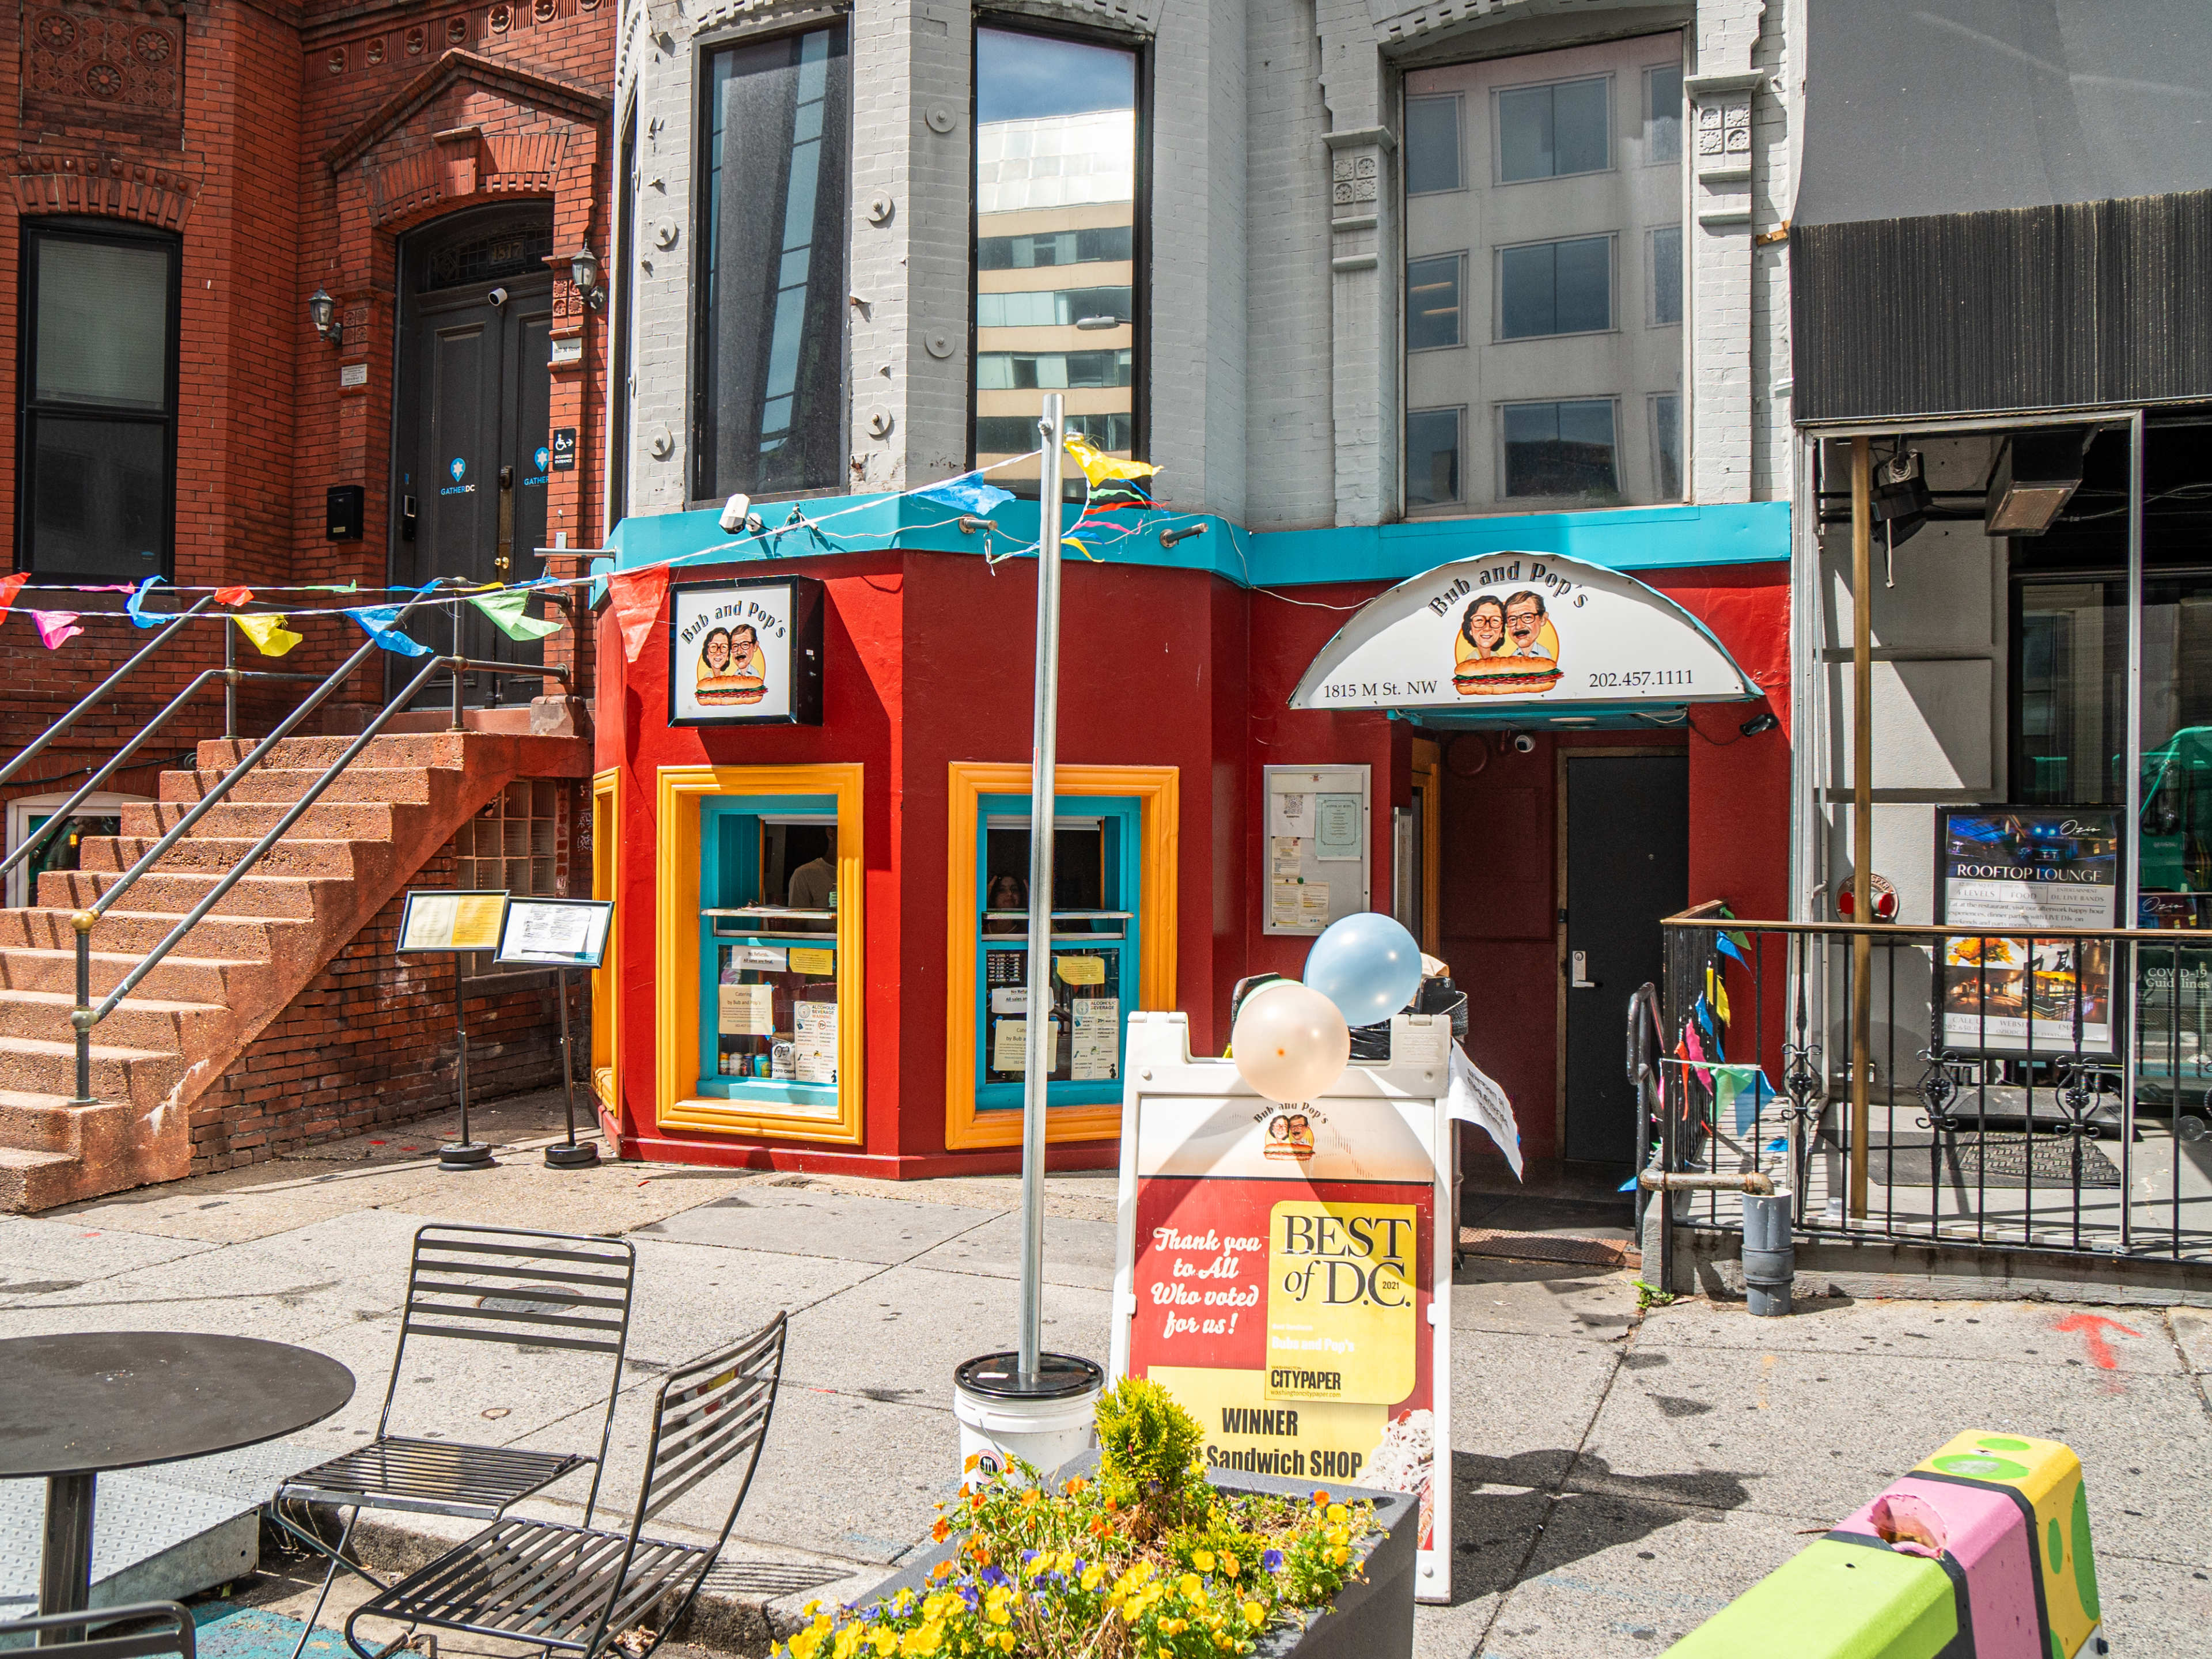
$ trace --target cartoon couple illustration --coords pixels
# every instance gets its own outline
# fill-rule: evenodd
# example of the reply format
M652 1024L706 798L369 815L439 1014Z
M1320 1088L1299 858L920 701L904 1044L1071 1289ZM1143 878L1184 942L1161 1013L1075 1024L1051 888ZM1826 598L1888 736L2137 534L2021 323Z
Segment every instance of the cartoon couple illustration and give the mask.
M1468 606L1455 640L1455 688L1463 696L1535 695L1550 690L1560 681L1559 637L1540 592L1524 588L1502 599L1492 593L1478 597Z
M748 704L759 702L766 693L766 664L754 627L741 623L730 629L714 628L704 638L696 675L696 696L701 704Z

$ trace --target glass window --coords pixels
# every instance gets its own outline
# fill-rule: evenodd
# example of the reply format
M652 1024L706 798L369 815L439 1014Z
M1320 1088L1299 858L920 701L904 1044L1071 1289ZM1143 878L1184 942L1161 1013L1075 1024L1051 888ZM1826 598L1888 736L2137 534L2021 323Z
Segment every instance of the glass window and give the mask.
M1605 170L1609 165L1609 80L1599 77L1500 91L1497 97L1498 179L1504 184Z
M1652 436L1656 498L1666 501L1683 499L1680 398L1677 394L1660 394L1650 398L1650 422Z
M611 281L613 292L610 327L611 360L610 378L607 501L607 527L611 528L626 515L635 319L635 201L641 182L636 162L636 112L634 106L624 118L618 153Z
M1683 94L1681 65L1678 63L1649 68L1644 72L1644 164L1679 162L1680 155Z
M18 567L44 575L135 580L167 572L173 538L177 242L172 236L33 221L25 229L26 300L31 314L25 330L22 547Z
M1606 331L1612 326L1611 238L1601 236L1499 249L1498 257L1499 339L1507 340L1559 334Z
M837 487L844 476L845 228L849 71L842 28L826 28L716 51L707 58L701 287L704 301L694 497L773 494Z
M1653 325L1679 325L1682 319L1682 248L1681 227L1674 225L1654 228L1649 237L1650 278L1649 290L1650 295L1650 319Z
M1405 133L1406 186L1408 195L1456 191L1462 187L1461 100L1456 96L1408 98L1406 104Z
M1686 307L1681 163L1656 159L1652 116L1676 110L1676 131L1665 141L1679 150L1679 74L1656 71L1681 59L1682 37L1670 32L1404 72L1404 356L1400 367L1403 507L1410 515L1443 515L1680 501L1685 497ZM1510 447L1502 424L1507 407L1541 412L1543 434L1520 434ZM1447 441L1441 411L1455 411L1455 441Z
M1133 364L1142 327L1136 300L1137 54L1126 49L1001 28L975 30L975 303L974 349L974 461L981 465L1036 449L1042 392L1065 389L1069 426L1109 452L1133 457L1137 446ZM993 473L1002 484L1037 477L1033 461Z
M1409 351L1459 345L1463 343L1462 255L1456 253L1407 263L1407 345Z
M1501 407L1505 497L1568 497L1599 501L1618 497L1613 404L1608 400L1510 404Z
M1406 496L1407 506L1441 506L1462 500L1461 461L1464 409L1410 410L1407 421Z

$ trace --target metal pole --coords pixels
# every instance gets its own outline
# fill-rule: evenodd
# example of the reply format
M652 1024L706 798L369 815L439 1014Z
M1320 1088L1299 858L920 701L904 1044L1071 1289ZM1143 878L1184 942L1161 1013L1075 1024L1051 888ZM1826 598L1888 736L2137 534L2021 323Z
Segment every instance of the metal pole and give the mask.
M73 1613L88 1607L97 1477L90 1473L47 1477L38 1612L43 1614ZM82 1639L84 1626L67 1625L40 1632L37 1645L58 1645Z
M224 737L227 741L236 741L237 724L235 648L237 629L232 618L225 617L223 620L224 656Z
M2128 579L2125 813L2121 847L2117 850L2121 869L2121 927L2140 927L2138 854L2141 848L2143 646L2143 522L2146 434L2144 412L2137 409L2129 419ZM2138 1092L2140 945L2130 939L2125 945L2124 988L2112 986L2108 1000L2108 1019L2123 1047L2120 1240L2123 1250L2131 1244L2132 1148ZM2179 1124L2177 1020L2169 1013L2169 1089L2176 1099L2174 1122ZM2177 951L2172 983L2178 998L2179 964ZM2110 968L2116 978L2123 970L2123 963L2115 960ZM2077 956L2089 947L2078 942L2075 947Z
M70 1018L75 1032L76 1099L71 1103L82 1106L95 1103L91 1091L90 1036L97 1020L90 1005L90 933L98 918L91 910L78 910L70 917L76 933L76 1002Z
M546 1147L544 1158L549 1167L562 1168L586 1167L598 1163L597 1146L592 1144L578 1145L574 1095L573 1059L570 1032L568 969L562 968L557 969L560 1009L561 1058L567 1123L567 1143Z
M1044 395L1039 428L1042 446L1039 501L1040 515L1028 920L1026 1036L1024 1093L1023 1224L1018 1371L1024 1380L1036 1376L1040 1357L1042 1237L1048 1085L1056 1054L1051 1021L1051 945L1060 558L1062 398L1057 392Z
M1853 921L1869 925L1874 921L1872 872L1871 602L1870 439L1862 434L1851 440L1853 674L1853 792L1852 811ZM1871 939L1862 932L1851 936L1852 1130L1849 1214L1856 1219L1867 1214L1871 1136L1869 1116Z

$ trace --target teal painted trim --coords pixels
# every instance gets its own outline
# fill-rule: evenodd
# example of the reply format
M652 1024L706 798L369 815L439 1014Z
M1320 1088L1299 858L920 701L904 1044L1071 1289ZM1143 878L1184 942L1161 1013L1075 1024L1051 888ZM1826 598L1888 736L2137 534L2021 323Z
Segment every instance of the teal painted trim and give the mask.
M818 794L750 795L709 796L702 801L700 891L702 908L732 908L760 901L759 820L767 815L835 815L836 797ZM720 946L752 944L788 949L793 940L748 933L717 933L715 917L702 915L699 918L699 1010L696 1089L703 1097L817 1106L827 1102L834 1108L839 1086L726 1077L714 1069L720 1055ZM825 935L817 948L836 949L835 936Z
M1086 551L1069 548L1067 560L1207 572L1242 587L1282 587L1333 583L1396 583L1448 562L1510 550L1570 556L1611 569L1643 570L1784 562L1790 557L1790 506L1779 501L1429 520L1380 526L1255 532L1215 515L1160 511L1109 514L1079 536ZM791 512L789 503L756 507L770 526L765 537L728 537L713 510L625 518L606 538L622 569L671 559L690 559L702 568L842 552L902 549L1020 556L1035 547L1040 519L1037 503L1017 500L994 508L988 532L962 532L957 510L917 496L819 497L794 504L822 529L778 531ZM1201 524L1206 532L1164 549L1158 532ZM1063 508L1064 534L1074 532L1079 509Z
M839 1085L702 1075L697 1081L697 1092L701 1097L745 1101L751 1103L796 1105L836 1112Z

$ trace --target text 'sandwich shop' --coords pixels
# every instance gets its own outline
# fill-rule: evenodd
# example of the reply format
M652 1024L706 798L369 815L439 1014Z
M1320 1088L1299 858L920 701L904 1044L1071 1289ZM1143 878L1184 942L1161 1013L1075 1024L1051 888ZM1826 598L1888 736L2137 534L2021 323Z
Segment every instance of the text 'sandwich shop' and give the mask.
M1030 1019L1049 1022L1049 1138L1069 1166L1110 1164L1120 1127L1131 1012L1183 1010L1197 1048L1219 1054L1237 981L1256 973L1299 974L1312 936L1360 908L1396 913L1473 997L1468 1054L1512 1096L1527 1157L1630 1164L1635 1115L1620 1063L1626 997L1660 972L1659 917L1706 898L1756 915L1788 902L1787 506L1664 508L1255 535L1205 519L1212 534L1162 548L1142 513L1100 558L1066 561L1052 891L1029 892L1034 561L978 556L1035 540L1035 504L1000 505L985 537L901 520L896 497L841 542L884 550L797 552L724 564L686 556L726 543L712 513L629 520L617 530L618 562L599 613L593 864L598 895L617 901L615 940L594 992L593 1079L609 1133L631 1157L908 1176L1016 1168ZM1036 902L1051 910L1050 1006L1029 1006L1028 915Z

